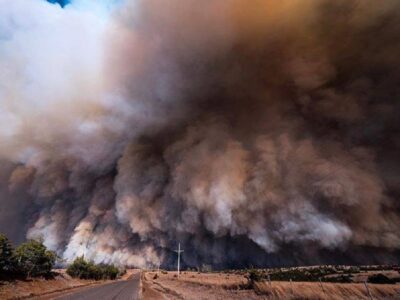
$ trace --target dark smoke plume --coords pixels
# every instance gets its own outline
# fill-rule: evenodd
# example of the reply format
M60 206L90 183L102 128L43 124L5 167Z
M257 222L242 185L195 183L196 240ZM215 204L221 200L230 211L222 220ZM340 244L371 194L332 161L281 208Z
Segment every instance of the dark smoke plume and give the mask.
M330 263L394 263L400 248L400 84L400 2L396 0L375 1L369 0L256 0L198 1L126 0L118 2L76 0L63 7L38 0L0 1L0 230L8 234L17 242L27 238L43 238L46 245L68 260L82 254L95 261L143 266L161 264L171 266L174 262L173 250L180 241L185 250L183 261L186 266L209 264L220 267Z

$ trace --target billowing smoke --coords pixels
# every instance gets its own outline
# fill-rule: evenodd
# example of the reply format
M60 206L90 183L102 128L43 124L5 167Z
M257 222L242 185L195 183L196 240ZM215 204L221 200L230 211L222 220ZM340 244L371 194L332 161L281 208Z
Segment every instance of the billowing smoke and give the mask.
M30 238L42 238L45 244L67 260L82 254L95 261L142 266L161 263L166 267L174 263L173 250L180 241L185 251L182 259L187 266L210 264L216 267L340 262L375 263L395 262L400 248L400 55L400 2L396 0L377 1L369 0L226 0L168 0L73 1L63 7L40 0L0 0L0 230L10 235L15 242Z

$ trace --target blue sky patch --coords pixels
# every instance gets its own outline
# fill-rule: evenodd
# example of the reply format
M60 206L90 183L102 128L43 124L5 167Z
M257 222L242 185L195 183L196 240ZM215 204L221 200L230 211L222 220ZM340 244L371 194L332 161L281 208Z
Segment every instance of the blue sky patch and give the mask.
M70 0L47 0L48 2L53 3L57 3L61 5L61 7L63 7L69 3L70 3Z

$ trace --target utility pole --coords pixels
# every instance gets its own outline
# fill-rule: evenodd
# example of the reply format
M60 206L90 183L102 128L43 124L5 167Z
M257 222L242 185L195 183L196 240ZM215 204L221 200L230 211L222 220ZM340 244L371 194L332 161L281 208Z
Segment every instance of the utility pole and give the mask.
M181 250L180 246L180 242L178 245L178 249L173 251L177 252L178 256L178 262L177 264L178 278L180 274L180 255L183 251L184 253L184 250Z

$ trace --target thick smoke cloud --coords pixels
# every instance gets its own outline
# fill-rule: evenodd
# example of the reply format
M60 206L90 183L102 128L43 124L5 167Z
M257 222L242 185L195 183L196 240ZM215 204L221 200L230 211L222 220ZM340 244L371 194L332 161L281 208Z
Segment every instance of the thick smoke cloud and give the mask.
M180 241L186 250L182 259L187 266L213 265L217 267L261 265L325 263L394 263L400 247L400 138L399 98L400 5L398 1L308 1L287 0L172 1L147 0L100 1L76 0L62 7L39 0L0 1L0 229L18 242L26 238L42 238L46 245L68 260L82 254L97 262L111 262L140 266L175 263L173 250Z

